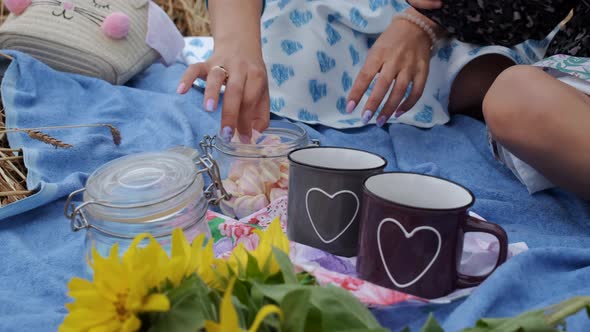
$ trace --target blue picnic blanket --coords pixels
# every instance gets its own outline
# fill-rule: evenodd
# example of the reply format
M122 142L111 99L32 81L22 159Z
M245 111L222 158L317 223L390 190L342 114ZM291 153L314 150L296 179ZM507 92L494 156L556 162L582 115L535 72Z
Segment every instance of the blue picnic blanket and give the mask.
M0 210L0 331L55 331L66 313L63 304L67 302L67 282L71 277L84 275L83 233L71 233L69 223L63 215L64 195L82 186L89 173L108 160L134 152L163 149L178 145L195 146L203 135L218 132L219 114L202 112L202 93L196 89L183 96L175 95L176 85L186 67L179 64L167 68L156 63L124 87L117 87L95 79L56 72L25 55L10 53L17 58L10 66L2 83L2 95L9 127L27 127L100 123L113 124L120 129L123 140L120 146L113 145L108 129L90 128L50 131L51 135L73 145L73 149L61 150L33 140L23 133L14 133L9 136L12 147L23 147L29 172L28 187L40 189L37 195ZM447 332L473 325L479 317L512 316L531 309L544 307L576 295L590 294L590 204L564 192L553 190L533 196L504 168L495 161L488 150L484 124L465 117L455 117L449 125L426 130L397 124L383 129L373 127L343 131L320 127L306 127L312 137L320 139L324 145L337 145L360 148L381 154L389 161L388 169L409 170L442 176L464 184L474 192L478 199L473 211L505 227L511 242L525 241L532 249L507 262L468 298L451 304L422 307L407 305L373 310L384 325L397 332L408 324L415 332L423 324L429 312L434 312ZM590 331L590 320L582 313L569 320L568 331Z

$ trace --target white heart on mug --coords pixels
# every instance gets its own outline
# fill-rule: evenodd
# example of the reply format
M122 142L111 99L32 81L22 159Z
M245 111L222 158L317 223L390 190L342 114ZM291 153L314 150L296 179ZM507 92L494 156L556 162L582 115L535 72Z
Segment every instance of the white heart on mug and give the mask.
M442 239L440 234L435 228L428 226L421 226L416 228L411 232L407 232L407 231L400 222L392 218L384 218L379 224L377 231L377 238L379 251L382 262L386 272L391 281L396 287L401 288L405 288L410 286L414 284L422 278L428 271L437 259L440 252ZM414 236L417 232L422 231L426 231L431 232L435 234L438 240L436 252L431 260L424 270L415 278L409 282L405 283L398 283L393 276L386 261L382 248L381 241L381 234L382 226L387 223L392 223L398 226L398 227L403 233L406 239L409 239Z
M342 190L337 192L333 194L329 194L323 190L319 188L312 188L307 191L306 196L306 210L311 224L316 234L323 243L329 244L335 241L346 232L353 223L359 211L360 203L359 199L355 193L349 190ZM325 239L325 237L321 235L316 226L310 212L309 207L309 197L311 192L318 192L328 197L331 201L338 196L343 195L350 195L355 198L356 204L355 211L352 217L343 230L342 230L335 236L331 239Z

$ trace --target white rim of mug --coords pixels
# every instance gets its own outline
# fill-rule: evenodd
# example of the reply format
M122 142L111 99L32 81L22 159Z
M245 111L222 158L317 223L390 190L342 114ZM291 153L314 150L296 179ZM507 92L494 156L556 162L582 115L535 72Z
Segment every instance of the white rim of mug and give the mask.
M368 195L375 199L395 205L401 207L417 211L440 212L445 212L465 210L469 209L470 207L474 205L476 199L472 191L467 188L463 185L451 180L437 176L412 172L407 172L396 171L392 172L385 172L367 177L363 182L363 191ZM376 194L367 187L367 183L371 178L375 177L388 175L389 174L406 174L415 175L433 178L447 182L457 186L466 191L469 195L471 199L469 203L459 207L449 208L432 208L418 207L404 204L387 199L380 196Z
M345 147L327 146L313 146L309 147L305 147L296 149L292 151L288 154L288 160L296 165L318 170L349 173L360 172L374 171L375 170L384 169L388 164L386 159L380 155L367 151L359 149ZM310 150L312 149L326 149L349 150L369 154L374 156L380 159L383 163L383 165L369 168L359 168L355 169L345 168L335 168L312 165L298 161L297 161L292 158L292 154L304 150Z

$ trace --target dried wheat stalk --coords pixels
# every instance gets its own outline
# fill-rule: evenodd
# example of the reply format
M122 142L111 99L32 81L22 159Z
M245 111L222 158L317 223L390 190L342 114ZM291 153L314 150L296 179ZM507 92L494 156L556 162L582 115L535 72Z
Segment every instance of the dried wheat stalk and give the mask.
M58 148L71 148L74 146L69 144L68 144L40 131L36 130L23 130L23 132L27 133L30 138L49 144L53 146L57 149Z
M54 126L41 127L29 128L8 128L0 129L0 134L4 134L8 132L25 132L33 139L52 145L57 148L70 148L74 146L61 141L41 131L49 130L68 129L77 128L100 127L105 127L109 128L114 144L118 146L121 144L122 139L120 131L114 126L110 124L89 124L87 125L76 125Z
M117 145L121 144L121 133L116 127L110 124L101 124L81 125L59 126L28 128L4 128L4 110L0 108L0 141L0 207L1 207L27 197L35 192L27 190L26 183L26 175L27 171L24 163L22 150L9 148L6 132L23 132L33 139L52 145L57 148L70 148L73 146L42 132L48 130L89 127L108 127L114 143Z

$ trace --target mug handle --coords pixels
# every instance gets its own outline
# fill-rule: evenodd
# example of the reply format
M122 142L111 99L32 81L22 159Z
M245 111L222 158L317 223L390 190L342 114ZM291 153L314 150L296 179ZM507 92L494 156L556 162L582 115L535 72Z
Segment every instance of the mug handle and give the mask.
M466 288L478 286L497 269L499 265L503 264L507 260L508 242L507 234L504 229L498 225L471 216L467 216L466 224L463 227L464 233L473 232L481 232L490 234L496 237L499 242L499 252L498 259L495 266L488 274L480 276L471 276L458 273L457 288Z

